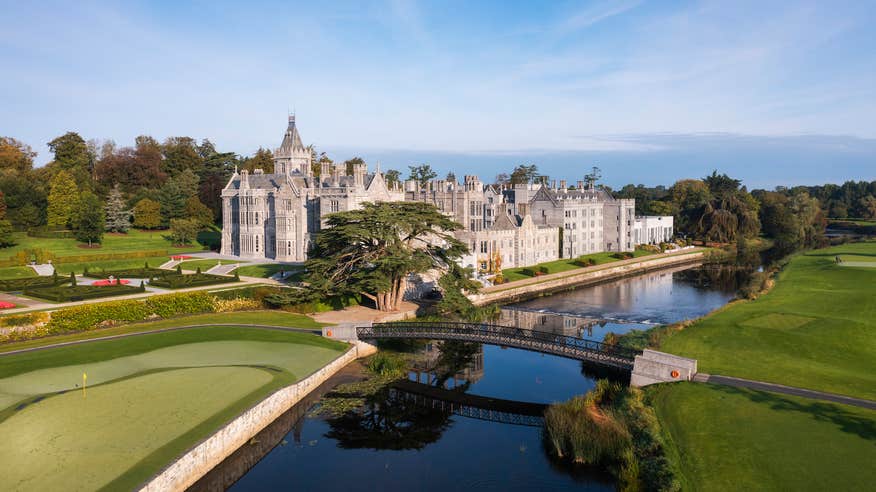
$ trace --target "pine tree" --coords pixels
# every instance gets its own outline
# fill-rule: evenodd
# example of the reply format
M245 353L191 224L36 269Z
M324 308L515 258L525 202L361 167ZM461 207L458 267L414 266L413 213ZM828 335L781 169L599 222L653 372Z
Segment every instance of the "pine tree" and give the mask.
M50 180L50 191L48 196L47 219L48 227L61 228L69 227L73 218L74 214L78 207L79 197L79 190L74 179L68 172L61 170Z
M116 184L109 194L105 208L106 226L106 230L112 232L118 232L125 233L130 229L131 225L130 219L131 213L127 208L121 192Z

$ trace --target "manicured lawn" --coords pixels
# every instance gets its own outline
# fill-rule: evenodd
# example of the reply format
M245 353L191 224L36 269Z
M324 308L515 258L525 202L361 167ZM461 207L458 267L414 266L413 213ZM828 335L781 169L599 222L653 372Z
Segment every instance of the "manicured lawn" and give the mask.
M135 268L142 268L147 262L151 268L158 268L160 265L169 261L169 256L157 256L157 257L96 261L77 263L63 263L55 265L57 271L61 274L69 275L70 271L78 274L82 274L86 267L91 271L128 269Z
M168 233L167 231L144 231L133 229L124 235L112 234L105 234L100 248L93 249L87 248L80 248L78 242L73 238L62 239L29 237L24 233L14 233L16 245L0 250L0 257L12 257L19 251L27 249L45 249L57 256L68 256L128 252L158 250L177 252L198 250L203 249L201 245L196 243L183 247L173 247L170 241L164 238Z
M326 325L315 321L306 315L291 313L276 310L254 311L223 313L214 313L176 318L164 320L132 324L77 333L49 337L0 345L0 353L72 341L84 340L122 334L143 332L166 328L204 324L221 324L262 325L288 327L317 330Z
M616 253L602 252L575 258L571 258L542 263L528 268L537 271L539 267L546 267L549 274L557 273L583 268L573 262L579 259L592 258L597 265L616 261L620 260L611 256ZM530 278L532 277L523 273L524 268L512 268L503 270L502 273L507 282ZM633 254L635 258L655 254L651 252L640 250L635 250Z
M25 266L18 266L14 267L8 267L0 268L0 280L23 278L27 278L36 276L36 272L32 268Z
M196 271L197 268L201 268L202 272L206 272L206 271L219 263L219 260L211 259L204 259L202 260L190 260L180 263L180 265L183 270L187 270ZM223 264L232 263L228 261L223 261Z
M236 273L241 276L245 276L261 278L268 278L278 273L282 270L286 272L300 271L302 267L293 265L271 264L261 264L257 265L244 266L237 269L231 273Z
M767 381L876 400L876 268L841 267L835 263L835 256L854 255L876 257L876 242L848 244L795 256L779 276L773 290L755 301L735 303L687 328L668 337L661 345L661 350L698 359L700 371Z
M158 333L0 357L0 443L0 471L4 484L13 489L49 490L70 489L132 489L217 428L276 389L307 376L341 354L347 345L305 333L228 326ZM88 390L83 394L80 386L83 372L88 374Z
M825 490L860 491L871 490L876 480L876 412L856 407L826 403L807 399L735 388L691 383L677 383L652 388L655 410L667 437L669 457L679 470L683 490L701 491L752 490Z

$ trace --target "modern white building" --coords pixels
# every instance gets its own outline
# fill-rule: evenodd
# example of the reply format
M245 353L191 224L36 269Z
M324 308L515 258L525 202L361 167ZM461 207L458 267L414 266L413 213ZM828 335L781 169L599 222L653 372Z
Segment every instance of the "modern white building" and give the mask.
M656 245L662 243L671 241L674 234L674 216L636 216L632 233L634 244L647 244Z

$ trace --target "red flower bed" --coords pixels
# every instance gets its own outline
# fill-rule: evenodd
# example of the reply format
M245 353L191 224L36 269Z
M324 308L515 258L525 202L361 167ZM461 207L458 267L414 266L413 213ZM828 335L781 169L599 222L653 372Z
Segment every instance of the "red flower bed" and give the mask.
M194 258L194 257L186 255L178 255L176 256L171 256L171 260L185 260Z
M6 302L0 301L0 309L11 309L15 307L15 304L13 304L10 302Z
M126 279L116 280L111 280L106 279L94 281L91 285L98 286L107 286L120 284L124 285L130 283L130 281Z

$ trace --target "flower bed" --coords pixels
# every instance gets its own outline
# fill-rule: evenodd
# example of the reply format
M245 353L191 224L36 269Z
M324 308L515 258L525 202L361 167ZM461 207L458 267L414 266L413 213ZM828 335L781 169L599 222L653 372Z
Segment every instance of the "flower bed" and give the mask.
M90 285L95 286L104 286L117 285L121 284L122 285L126 285L130 283L130 280L124 279L114 279L112 280L106 279L102 280L97 280Z
M10 309L16 307L16 304L13 303L0 301L0 309Z
M193 274L180 274L164 275L158 278L150 279L149 285L163 288L176 289L196 287L240 281L238 277L233 277L201 273Z
M66 302L132 294L142 292L141 288L132 286L122 285L114 284L116 285L98 286L87 285L67 286L58 286L28 289L24 291L25 295L57 302Z

